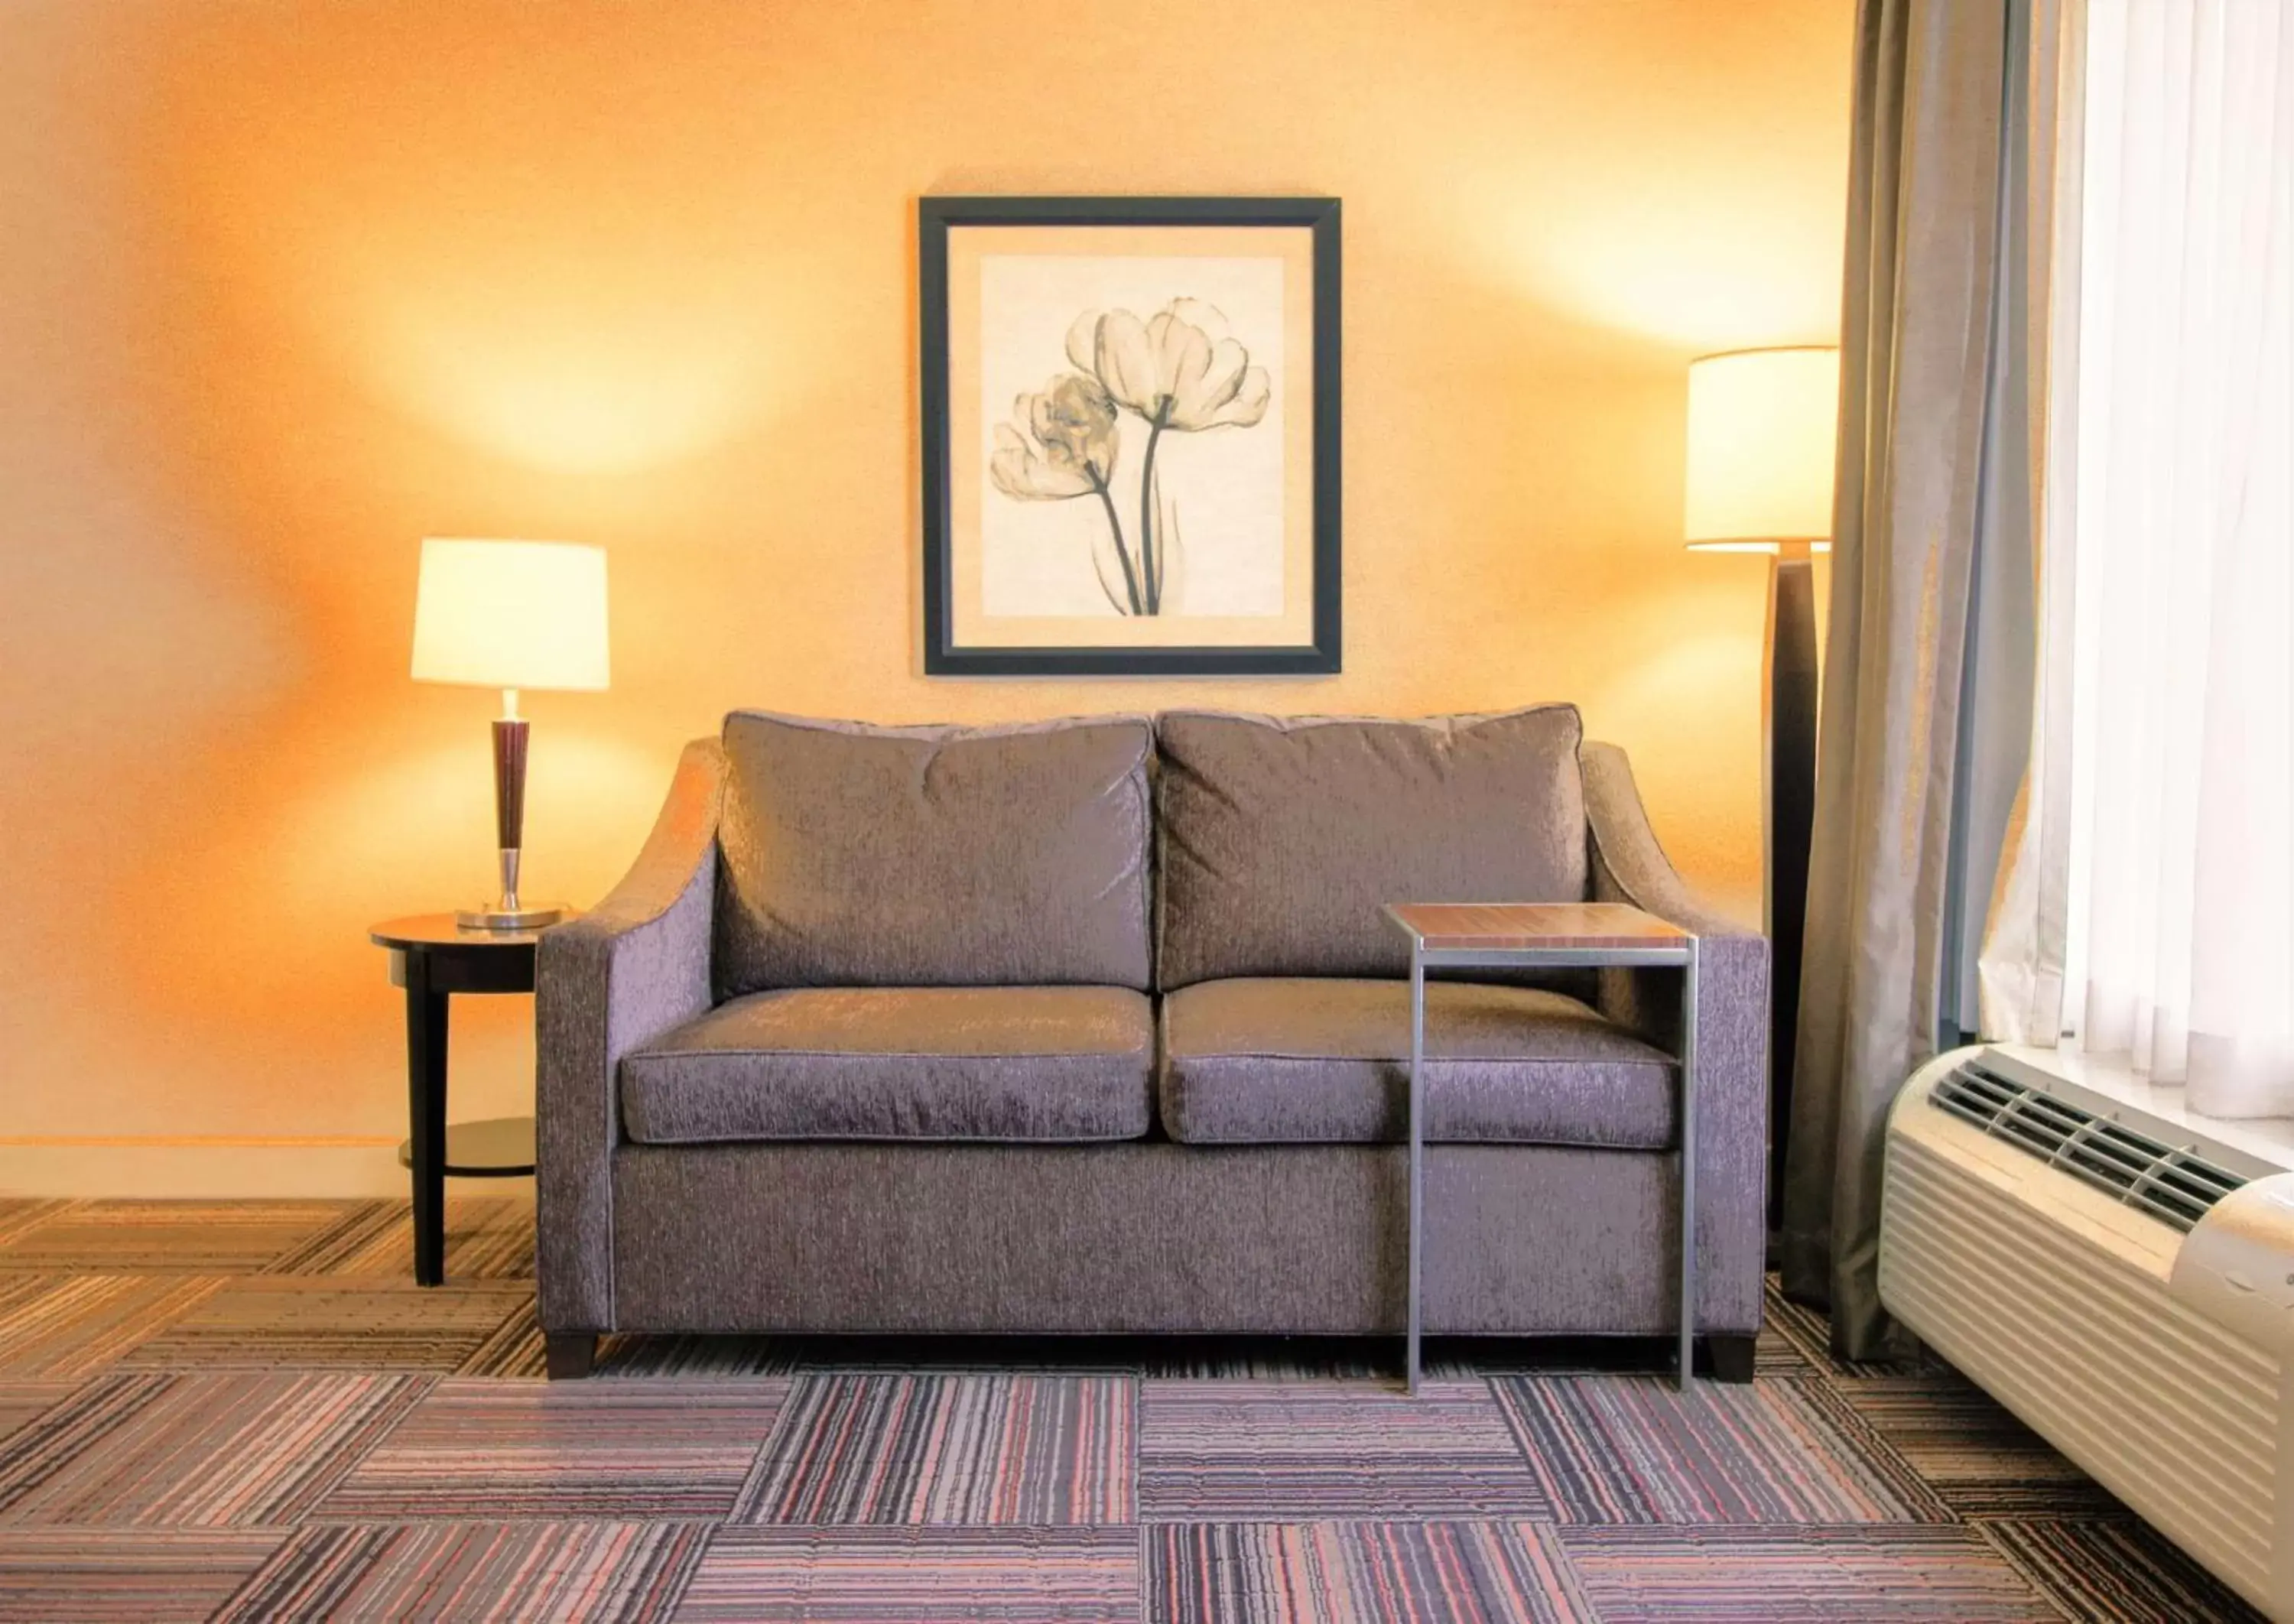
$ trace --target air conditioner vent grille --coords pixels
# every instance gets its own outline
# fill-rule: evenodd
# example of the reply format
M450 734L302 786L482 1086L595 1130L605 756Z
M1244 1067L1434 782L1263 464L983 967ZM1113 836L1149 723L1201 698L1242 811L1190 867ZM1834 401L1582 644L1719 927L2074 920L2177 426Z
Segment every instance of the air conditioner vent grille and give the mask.
M2218 1201L2249 1181L2199 1154L2193 1145L2173 1146L2065 1100L2026 1086L1973 1060L1959 1065L1931 1092L1931 1103L2038 1157L2180 1230L2187 1231Z

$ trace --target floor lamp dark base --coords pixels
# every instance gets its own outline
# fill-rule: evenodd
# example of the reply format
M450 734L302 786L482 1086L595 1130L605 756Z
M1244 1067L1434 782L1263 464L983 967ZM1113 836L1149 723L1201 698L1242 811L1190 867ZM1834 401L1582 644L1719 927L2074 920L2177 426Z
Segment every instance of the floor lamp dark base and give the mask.
M1768 1226L1772 1234L1781 1230L1785 1169L1790 1127L1797 1014L1815 793L1818 674L1811 556L1807 544L1786 543L1772 560L1764 702L1764 824L1766 848L1766 928L1771 942L1770 1125Z

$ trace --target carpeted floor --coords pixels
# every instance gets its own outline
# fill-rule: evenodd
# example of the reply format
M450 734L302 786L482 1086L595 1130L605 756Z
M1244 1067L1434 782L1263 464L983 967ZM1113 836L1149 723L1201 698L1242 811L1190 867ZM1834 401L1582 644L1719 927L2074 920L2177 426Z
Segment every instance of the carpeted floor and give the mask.
M1395 1388L1398 1349L1363 1344L892 1344L842 1340L608 1339L596 1379L545 1384L532 1306L530 1205L455 1201L446 1288L415 1290L404 1203L0 1203L0 1617L17 1619L564 1618L715 1620L2232 1620L2256 1616L1948 1369L1838 1366L1807 1314L1774 1299L1755 1384L1678 1394L1652 1368L1658 1347L1436 1346L1430 1384L1414 1402Z

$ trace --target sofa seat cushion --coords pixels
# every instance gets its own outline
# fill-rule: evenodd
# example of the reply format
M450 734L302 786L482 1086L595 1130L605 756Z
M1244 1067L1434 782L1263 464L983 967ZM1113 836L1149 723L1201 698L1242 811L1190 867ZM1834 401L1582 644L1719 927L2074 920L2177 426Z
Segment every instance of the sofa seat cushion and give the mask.
M1151 1125L1154 1021L1148 998L1126 987L1058 987L788 989L752 995L726 1003L627 1055L620 1068L624 1129L643 1143L810 1140L896 1140L1048 1142L1136 1140Z
M1162 1125L1171 1139L1184 1143L1392 1142L1408 1138L1409 987L1407 981L1330 978L1232 978L1196 984L1166 996L1159 1097ZM1672 1058L1631 1035L1577 1000L1548 990L1442 980L1428 984L1425 1139L1432 1142L1512 1142L1656 1149L1672 1144L1676 1120L1676 1067Z

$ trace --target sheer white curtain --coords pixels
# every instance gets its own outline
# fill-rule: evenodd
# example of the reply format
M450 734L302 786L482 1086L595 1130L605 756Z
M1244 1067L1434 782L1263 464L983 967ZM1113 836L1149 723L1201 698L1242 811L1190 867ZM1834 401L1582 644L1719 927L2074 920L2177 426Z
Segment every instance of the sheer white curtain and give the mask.
M2046 654L2059 678L2067 661L2072 694L2063 1022L2088 1052L2125 1055L2158 1082L2188 1081L2192 1108L2221 1116L2294 1115L2294 532L2289 472L2294 451L2289 304L2294 304L2294 8L2279 0L2089 0L2085 20L2082 170L2077 196L2076 360L2054 371L2055 460L2043 599L2070 588L2072 637Z
M2085 0L2031 0L2029 115L2032 124L2024 206L2028 215L2024 345L2021 361L2030 380L2022 455L2029 467L2030 553L2034 565L2032 733L2022 780L2004 834L1992 897L1985 910L1978 969L1981 1035L1995 1041L2053 1046L2064 1030L2064 978L2070 912L2076 503L2077 367L2081 208Z

